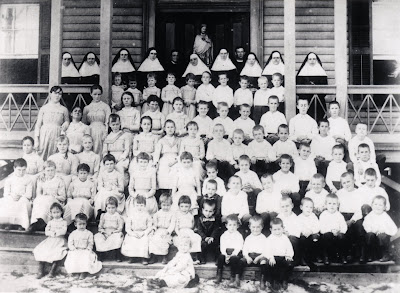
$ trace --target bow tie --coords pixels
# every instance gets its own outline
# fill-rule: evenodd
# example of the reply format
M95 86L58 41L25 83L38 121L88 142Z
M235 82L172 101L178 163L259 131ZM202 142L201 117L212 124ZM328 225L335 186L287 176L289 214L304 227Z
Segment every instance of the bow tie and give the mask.
M203 218L203 222L214 222L215 221L215 217L208 218L204 217Z

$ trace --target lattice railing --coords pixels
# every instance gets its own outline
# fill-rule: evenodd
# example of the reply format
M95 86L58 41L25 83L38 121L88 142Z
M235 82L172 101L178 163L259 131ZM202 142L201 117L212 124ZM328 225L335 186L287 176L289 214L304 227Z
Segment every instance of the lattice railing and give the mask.
M335 98L330 95L336 95L336 86L326 85L327 86L319 85L312 86L308 85L296 85L296 93L298 96L307 95L309 98L310 102L311 116L317 117L318 109L323 109L324 113L324 118L328 118L327 108L326 104ZM326 99L322 99L323 96Z

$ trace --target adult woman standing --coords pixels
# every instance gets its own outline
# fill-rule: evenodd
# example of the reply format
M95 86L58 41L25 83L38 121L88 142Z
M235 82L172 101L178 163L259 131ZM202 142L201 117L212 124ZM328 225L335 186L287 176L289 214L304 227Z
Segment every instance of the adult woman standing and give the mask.
M203 62L208 66L210 66L213 59L213 43L212 41L207 34L207 25L205 24L201 24L200 33L201 34L196 35L193 47L193 53L198 55Z

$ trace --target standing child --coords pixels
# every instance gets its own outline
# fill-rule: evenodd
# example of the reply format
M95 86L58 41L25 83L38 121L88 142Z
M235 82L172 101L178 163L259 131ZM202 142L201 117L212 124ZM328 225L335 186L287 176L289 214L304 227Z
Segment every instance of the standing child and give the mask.
M142 118L147 116L151 118L152 120L152 125L151 132L159 138L163 135L164 132L163 127L165 123L165 115L160 112L160 108L162 103L160 99L160 98L155 95L150 95L147 100L147 103L149 107L149 110L142 114Z
M246 104L252 107L253 103L253 94L249 88L248 89L249 82L249 78L246 76L240 76L240 80L239 82L240 88L237 89L234 94L234 101L232 111L232 119L237 119L240 115L240 113L239 113L241 105Z
M82 116L82 110L79 106L75 106L72 110L71 112L71 116L72 120L68 127L68 128L65 133L69 140L70 141L69 150L72 154L77 154L81 152L82 150L82 140L84 136L90 134L90 130L89 126L81 122Z
M124 133L128 133L131 140L133 139L133 136L139 132L140 124L140 114L139 110L137 110L135 106L134 97L132 93L127 91L122 94L121 99L122 109L116 113L120 118L121 128Z
M197 88L196 95L196 101L198 104L202 101L207 103L208 105L209 113L208 111L208 116L213 120L216 116L216 108L213 103L214 97L215 87L210 83L211 81L211 73L204 71L201 78L202 84Z
M325 179L322 174L318 173L317 173L313 175L311 179L310 184L311 189L305 194L305 197L309 198L313 201L314 205L314 209L313 212L318 216L320 215L325 208L325 204L326 196L328 195L328 191L324 188L325 186Z
M93 247L94 241L92 232L86 229L87 223L87 218L85 214L81 213L76 215L75 220L75 226L78 228L70 234L68 238L68 246L69 250L64 265L66 270L68 274L74 274L78 273L81 280L86 278L88 273L91 274L95 274L99 272L102 267L102 263L97 260L97 255L93 251Z
M345 145L349 142L352 137L351 131L347 120L339 116L340 112L340 106L338 102L337 101L333 101L329 103L329 109L330 117L328 118L330 130L329 128L329 135L334 138L336 142Z
M292 157L292 158L296 158L299 154L296 145L292 140L288 139L289 135L289 127L285 124L281 124L278 128L278 134L279 140L273 144L273 149L276 155L277 160L278 159L284 154L286 154Z
M329 120L321 120L318 122L319 126L319 135L315 136L310 145L312 153L312 157L315 157L315 162L318 172L325 176L326 176L327 168L329 164L332 159L332 148L337 144L334 138L328 134L330 127Z
M141 132L133 138L133 149L132 151L134 158L130 163L129 172L133 172L133 169L137 162L137 157L139 153L143 152L149 155L152 161L158 140L158 136L152 133L152 119L148 116L143 116L141 119Z
M27 163L26 174L31 175L34 180L34 185L35 183L39 173L43 172L43 163L44 163L42 159L37 153L34 149L34 140L31 136L27 136L22 139L22 149L23 153L22 157L26 162Z
M63 210L60 204L54 202L50 207L50 213L52 218L47 225L45 231L46 239L36 246L33 252L35 260L39 262L39 266L38 273L36 277L38 279L42 278L45 274L44 269L46 262L52 264L51 269L48 276L52 279L56 274L56 270L59 263L67 254L67 243L65 237L67 230L67 223L62 217Z
M214 119L213 122L213 127L219 124L223 125L225 131L224 138L232 137L233 132L235 129L233 120L229 117L228 116L229 111L229 107L227 103L225 102L220 102L218 105L217 109L217 113L220 115Z
M326 182L331 192L332 193L336 193L340 188L340 178L343 173L347 172L347 165L345 161L343 160L344 158L344 147L341 145L335 145L332 149L332 156L333 160L329 163L327 170L326 177Z
M195 79L195 75L191 73L188 73L185 78L187 84L180 89L182 93L182 98L184 102L184 112L188 117L189 121L193 120L193 119L196 115L196 97L195 99L196 94L195 83L196 83Z
M381 174L378 166L375 161L371 161L371 155L370 148L367 144L363 143L358 146L358 154L359 158L357 162L355 163L354 164L354 169L355 181L357 186L360 187L366 182L365 179L365 175L364 177L365 171L369 168L371 168L375 170L377 175L377 180L376 185L380 187L381 181Z
M163 116L168 116L169 114L173 112L172 102L175 97L180 97L182 96L181 89L179 89L176 85L175 87L176 78L174 73L170 72L169 72L166 79L168 84L162 89L161 94L161 98L164 103L162 111Z
M82 140L83 150L84 151L76 155L81 165L83 163L88 165L90 169L89 174L89 179L96 182L98 175L101 159L100 161L100 156L92 151L93 147L93 138L89 135L85 135Z
M263 76L262 76L258 78L258 83L259 89L255 92L254 99L254 106L253 117L254 121L256 124L260 124L261 117L268 111L268 104L269 102L268 97L270 96L268 86L268 81L267 77Z
M272 75L272 77L271 81L273 86L269 91L270 96L277 96L279 100L279 107L280 111L284 112L285 108L285 89L282 85L283 80L283 76L282 74L277 72Z
M146 199L142 196L138 195L134 200L135 206L135 210L132 210L130 214L128 215L125 228L127 233L123 242L121 249L121 253L126 256L130 258L130 263L134 263L134 258L141 258L143 265L147 265L149 256L149 234L152 230L152 219L150 215L146 209Z
M253 128L255 125L254 121L250 118L249 117L251 112L250 108L251 109L250 105L246 104L242 104L239 111L240 117L235 120L234 123L234 128L237 129L242 129L244 133L245 143L245 144L249 144L253 139Z
M222 197L218 194L217 193L217 188L218 184L215 180L211 179L207 181L203 187L203 193L202 197L198 200L199 207L203 206L204 202L209 201L211 201L215 203L214 211L213 215L220 219L221 217L221 205Z
M129 87L126 91L131 93L133 96L133 104L135 105L135 109L139 111L140 114L141 112L141 106L140 106L143 101L143 98L142 93L137 87L137 83L136 76L132 75L128 76L128 85Z
M121 108L121 97L124 92L125 88L122 83L122 76L120 73L116 72L114 75L114 81L111 90L112 92L111 107L114 112L119 111Z
M367 125L363 123L358 123L355 130L356 136L355 136L349 141L348 146L350 161L354 164L355 164L359 161L358 146L363 143L368 145L370 149L370 159L372 162L376 162L376 158L375 147L373 142L368 136L367 138L368 129Z
M213 103L215 107L216 108L217 108L219 103L223 102L227 103L228 109L232 107L234 99L233 95L233 91L231 87L229 87L228 83L229 79L227 75L227 73L220 73L218 76L218 80L219 84L215 90L214 92ZM229 114L231 115L231 111L229 110Z
M182 98L178 97L177 97L173 99L173 112L169 114L165 119L174 121L176 128L176 134L178 137L182 137L186 135L187 133L186 128L187 124L190 120L188 116L184 113L183 109L184 103Z
M239 158L243 155L247 155L247 156L251 155L249 151L249 147L243 143L244 139L244 133L242 129L236 129L233 131L232 140L233 142L231 146L232 150L233 158L235 162L234 167L235 169L239 169Z
M276 156L274 151L270 143L264 139L264 130L262 126L258 125L254 126L252 131L253 133L254 139L249 145L249 151L251 158L252 168L257 174L259 176L269 172L269 173L273 172L275 168L274 165L274 161L276 160Z
M309 107L309 101L305 98L299 98L297 101L297 108L299 111L299 113L289 121L289 129L290 139L297 143L303 142L310 143L315 136L318 135L318 126L316 122L312 117L307 114Z
M147 88L146 86L143 90L143 100L142 113L144 113L148 111L149 110L149 106L147 102L147 101L150 96L151 95L155 95L160 98L161 94L161 90L157 87L156 86L157 81L156 74L154 73L148 73L147 76Z
M207 179L206 177L203 183L202 195L206 194L206 185L208 181L212 180L216 181L217 185L216 193L222 197L225 194L226 190L224 181L219 177L217 176L218 174L218 168L216 163L212 161L211 161L206 164L206 169Z
M197 136L203 140L204 145L207 145L208 143L212 138L212 132L213 120L207 115L209 112L209 106L207 102L200 100L197 105L197 110L198 114L192 121L197 123L199 128L198 131Z
M122 232L124 224L124 220L117 212L118 201L115 197L111 196L106 200L106 213L101 214L100 221L98 227L98 233L94 237L94 241L96 245L96 250L98 253L99 260L103 260L107 256L111 256L111 259L116 259L118 263L122 261L120 251L121 246L124 238Z
M306 191L309 190L309 184L313 175L317 173L317 169L315 163L314 158L311 154L311 149L309 144L305 143L300 143L299 150L299 156L294 159L294 173L299 179L300 189L299 193L302 199L304 198Z
M274 95L270 95L268 98L268 103L269 111L261 116L260 125L264 128L266 140L271 144L273 144L279 140L278 132L279 130L279 126L283 124L284 125L288 125L284 114L279 111L278 110L279 101L278 97Z

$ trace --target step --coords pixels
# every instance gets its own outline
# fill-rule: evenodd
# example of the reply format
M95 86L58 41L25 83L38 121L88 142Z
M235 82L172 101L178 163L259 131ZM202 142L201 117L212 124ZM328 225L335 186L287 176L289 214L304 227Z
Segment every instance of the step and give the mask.
M24 231L12 231L0 230L0 247L11 247L17 249L32 249L35 247L46 238L43 232L36 232L32 234L28 234Z

